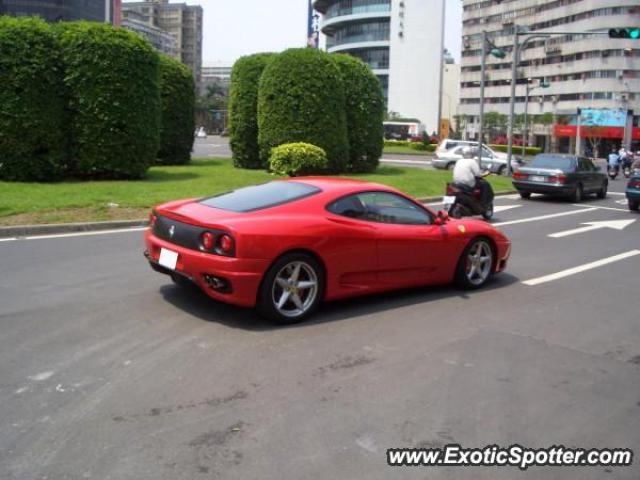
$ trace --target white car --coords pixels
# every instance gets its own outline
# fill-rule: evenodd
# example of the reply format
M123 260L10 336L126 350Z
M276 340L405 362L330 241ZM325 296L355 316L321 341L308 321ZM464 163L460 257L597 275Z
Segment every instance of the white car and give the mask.
M446 147L439 151L439 146L431 163L435 168L452 170L457 160L463 158L463 150L468 147L477 147L477 142L456 141L444 140L443 143L448 142L452 143L456 142L459 144L447 150ZM485 169L497 174L505 174L507 169L507 153L499 152L493 150L487 146L483 145L481 161L481 166ZM512 162L512 168L521 166L522 162L519 158L514 156Z

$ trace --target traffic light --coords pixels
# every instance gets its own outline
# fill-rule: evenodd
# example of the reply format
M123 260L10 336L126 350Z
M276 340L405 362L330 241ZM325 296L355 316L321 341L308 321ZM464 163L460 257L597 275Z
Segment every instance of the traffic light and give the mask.
M632 28L627 28L609 29L609 38L628 39L640 39L640 27L636 27Z

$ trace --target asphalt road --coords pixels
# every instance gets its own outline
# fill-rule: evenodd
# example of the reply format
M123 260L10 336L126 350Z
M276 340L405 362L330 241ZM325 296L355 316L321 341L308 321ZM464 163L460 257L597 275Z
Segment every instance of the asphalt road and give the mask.
M193 158L210 158L214 157L223 158L231 158L232 154L231 150L229 146L229 137L209 136L206 138L196 138L192 155ZM430 156L420 155L412 155L388 154L383 156L382 161L383 163L407 166L414 166L420 168L431 168Z
M269 325L250 311L213 302L200 293L173 286L168 278L151 271L142 257L142 233L133 232L0 242L0 479L115 479L120 480L177 479L575 479L640 479L640 327L638 307L640 216L626 211L620 194L604 200L588 200L582 205L539 199L500 198L496 222L514 241L509 268L484 289L470 294L449 287L414 290L329 304L309 323L285 328ZM636 450L635 465L628 467L535 467L523 473L514 467L427 468L386 466L387 447L443 446L451 442L470 447L519 444L528 447L561 445L587 448L624 447ZM548 235L584 227L585 222L636 220L622 230L602 228L555 238ZM624 253L630 258L561 276L523 283ZM622 181L616 180L612 189L621 192Z

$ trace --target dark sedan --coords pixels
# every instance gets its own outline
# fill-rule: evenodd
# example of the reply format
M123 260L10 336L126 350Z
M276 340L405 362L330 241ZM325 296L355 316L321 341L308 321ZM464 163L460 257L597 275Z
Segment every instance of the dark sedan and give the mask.
M634 172L627 185L626 188L625 194L628 201L628 206L630 210L634 211L638 211L640 207L640 169L636 169Z
M539 154L525 166L518 168L513 175L513 185L522 198L529 198L534 193L568 197L576 202L580 202L586 194L596 193L599 199L607 196L608 180L605 174L590 159L571 155L549 154Z

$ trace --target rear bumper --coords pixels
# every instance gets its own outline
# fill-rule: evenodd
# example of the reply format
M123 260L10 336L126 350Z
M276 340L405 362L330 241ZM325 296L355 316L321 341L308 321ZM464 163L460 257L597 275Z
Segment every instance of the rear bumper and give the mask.
M576 186L574 185L550 184L543 184L535 182L512 181L514 188L522 192L566 196L574 193Z
M640 190L636 189L626 189L625 194L627 199L634 200L640 200Z
M198 286L209 296L217 300L236 305L248 307L255 306L258 291L262 277L269 265L268 260L260 259L244 259L225 257L192 250L173 244L154 236L149 228L145 232L145 242L146 248L145 255L154 271L169 275L177 275L190 280ZM175 271L158 264L161 248L166 248L179 254ZM208 280L213 276L226 280L230 287L220 291L214 290Z

